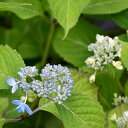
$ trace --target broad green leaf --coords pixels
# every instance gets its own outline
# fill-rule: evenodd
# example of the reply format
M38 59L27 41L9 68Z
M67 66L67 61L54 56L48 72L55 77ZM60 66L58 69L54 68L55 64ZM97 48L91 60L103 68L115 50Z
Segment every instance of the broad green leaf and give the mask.
M63 123L65 128L79 128L77 127L86 128L103 128L105 125L105 113L104 113L102 108L99 104L99 103L92 99L87 96L79 94L78 95L74 95L70 97L67 101L64 102L64 105L60 105L52 103L51 105L53 106L49 107L45 106L42 110L45 110L50 112L54 114L60 119L61 119ZM50 104L48 105L50 106Z
M128 19L128 10L125 10L121 12L116 14L111 15L112 18L116 23L117 24L121 27L125 29L128 29L128 21L127 23Z
M45 22L40 17L32 18L34 19L24 20L20 20L19 18L13 17L12 28L9 29L4 27L0 27L0 39L1 39L0 43L3 44L7 44L13 48L15 48L22 57L24 59L31 59L39 57L43 54L43 50L49 29L49 24Z
M68 62L69 62L74 65L78 67L81 67L85 65L85 62L84 62L87 57L91 55L91 52L88 51L88 45L96 40L95 38L97 33L102 33L96 26L92 25L85 21L81 20L80 20L76 26L70 31L68 35L65 39L66 40L62 40L63 33L62 29L59 28L57 31L57 33L55 35L54 41L53 43L55 51Z
M120 90L119 89L120 84L118 79L112 74L105 72L100 73L102 74L97 74L96 81L96 85L99 85L100 87L100 89L98 95L99 98L98 98L105 111L108 111L113 108L112 102L113 104L114 93L115 93L119 94Z
M121 41L120 42L122 45L121 55L121 59L125 67L128 69L128 53L127 55L128 49L128 43Z
M73 75L71 75L74 81L75 85L73 90L72 93L80 94L87 95L95 99L97 99L97 97L98 87L94 84L90 84L89 79L89 75L88 74L81 71L73 70L71 70L71 74Z
M75 25L78 20L79 17L84 8L87 6L90 1L91 0L78 0L80 1L76 0L57 0L59 1L55 0L48 0L53 15L64 29L65 31L65 37L68 33L68 32L70 29L71 28ZM63 35L62 36L63 38Z
M126 0L91 0L91 1L88 5L84 10L83 13L90 14L107 14L116 13L121 11L127 8L128 8L128 1Z
M8 89L9 87L6 82L6 79L9 77L19 78L17 73L20 69L20 68L25 66L25 65L21 57L16 51L12 49L9 46L5 45L7 46L2 46L1 44L0 49L0 82L1 80L0 85L0 89Z
M30 0L32 1L28 0L1 0L0 3L0 11L10 11L14 13L20 17L20 18L25 19L30 18L37 15L41 15L42 11L41 9L39 0Z

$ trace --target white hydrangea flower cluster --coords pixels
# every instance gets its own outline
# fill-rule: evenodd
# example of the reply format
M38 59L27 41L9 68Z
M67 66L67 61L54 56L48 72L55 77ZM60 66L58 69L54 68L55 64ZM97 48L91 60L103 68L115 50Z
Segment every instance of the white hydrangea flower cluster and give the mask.
M60 104L63 102L61 101L68 99L69 96L71 96L71 90L72 90L74 85L74 81L72 79L70 75L70 72L68 68L60 65L53 65L47 64L44 68L43 70L42 68L41 74L38 74L38 68L37 70L35 66L32 66L34 67L28 66L24 68L21 68L18 74L20 77L20 81L17 81L13 78L9 78L7 81L7 83L11 86L13 86L12 90L13 94L18 88L19 86L28 96L29 91L31 90L35 92L39 97L45 97L50 99ZM37 80L36 77L40 77L40 80Z
M118 127L121 128L128 128L128 111L126 111L123 113L123 117L118 117L118 119L116 121Z
M92 68L96 70L103 70L106 65L110 63L112 63L117 69L121 69L123 68L120 61L114 61L116 57L117 58L121 57L121 44L118 43L118 37L116 37L113 39L107 36L103 36L102 34L102 36L97 34L96 37L96 43L93 43L88 46L88 50L95 53L94 54L94 55L86 59L85 62L88 66L90 68Z
M118 106L122 104L122 103L127 104L128 104L128 97L127 96L123 97L124 96L118 96L117 98L117 94L114 94L114 103L112 103L116 106Z

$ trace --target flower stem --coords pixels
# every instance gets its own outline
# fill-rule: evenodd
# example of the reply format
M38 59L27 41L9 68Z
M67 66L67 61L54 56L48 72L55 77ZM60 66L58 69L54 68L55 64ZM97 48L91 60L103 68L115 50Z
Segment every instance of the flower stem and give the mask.
M55 27L56 26L55 23L51 23L51 27L50 28L48 37L45 48L44 49L44 50L41 62L41 66L42 68L45 64L47 60L49 51L52 41L53 35L54 35Z

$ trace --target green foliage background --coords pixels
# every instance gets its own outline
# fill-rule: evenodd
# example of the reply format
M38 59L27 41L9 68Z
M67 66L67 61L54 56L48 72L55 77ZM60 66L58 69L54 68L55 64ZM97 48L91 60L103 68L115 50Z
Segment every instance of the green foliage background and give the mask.
M124 96L128 96L128 79L127 75L128 63L128 44L126 43L128 40L128 33L125 32L128 28L128 0L0 0L0 74L4 74L4 76L0 75L0 128L66 128L117 128L115 122L110 120L111 115L114 113L121 115L123 111L128 109L128 105L122 105L115 108L113 104L114 93ZM18 79L17 73L21 67L25 67L25 65L35 65L40 69L44 67L46 63L55 64L61 64L71 68L72 77L75 82L75 86L71 96L68 100L64 102L65 106L61 106L42 98L39 103L39 106L45 105L40 111L29 117L24 119L25 120L15 122L5 121L5 119L16 118L22 115L21 114L17 114L15 108L11 103L12 100L21 96L23 92L18 92L12 96L9 88L6 83L7 75ZM86 67L84 60L92 54L88 50L87 46L95 41L96 34L107 35L111 37L119 36L122 47L122 57L121 59L125 68L122 72L112 67L97 73L96 83L91 85L88 80L90 74L94 72Z

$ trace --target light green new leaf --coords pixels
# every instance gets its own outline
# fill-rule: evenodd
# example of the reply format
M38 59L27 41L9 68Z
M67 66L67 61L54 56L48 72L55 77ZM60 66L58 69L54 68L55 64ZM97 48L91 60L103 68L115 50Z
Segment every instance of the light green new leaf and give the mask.
M89 75L88 74L81 71L73 70L71 70L71 74L72 78L74 81L75 85L73 91L72 89L72 93L79 94L87 95L95 99L97 99L97 97L98 87L94 84L90 84L89 79Z
M41 109L44 110L45 110L50 112L57 116L60 120L61 119L65 127L66 128L103 128L105 125L105 113L104 113L102 108L99 104L99 103L92 99L87 96L78 94L80 95L75 95L71 96L68 100L64 102L64 105L60 105L52 103L50 108L50 104Z
M9 87L6 82L6 80L8 77L8 76L16 78L19 78L17 73L20 69L21 67L25 67L25 65L21 57L16 51L12 49L8 46L2 46L1 44L0 49L0 89L8 89Z
M111 15L112 19L121 27L125 29L128 29L128 21L127 23L128 19L128 10L125 10L121 12L116 14Z
M101 34L102 32L96 26L92 25L85 21L81 20L80 20L76 26L70 31L68 35L65 39L66 40L62 40L63 33L62 29L59 28L57 31L57 33L55 35L54 41L53 43L55 51L68 62L69 62L74 65L78 67L81 67L85 65L85 62L84 62L87 57L91 55L91 52L89 52L87 47L88 47L89 44L95 42L96 39L95 38L97 33Z
M83 13L90 14L107 14L116 13L121 11L127 8L128 8L128 0L91 0L91 1L88 5L84 10Z
M91 1L89 0L48 0L53 15L64 29L65 31L65 37L68 33L69 29L73 27L76 23L77 22L80 15L83 10L88 4Z
M40 4L41 3L37 0L36 1L34 0L29 1L31 0L1 0L0 5L0 11L10 11L14 13L19 16L19 17L23 19L27 19L37 15L41 15L42 11Z
M122 45L121 55L121 59L125 67L128 69L128 43L127 42L119 41Z

